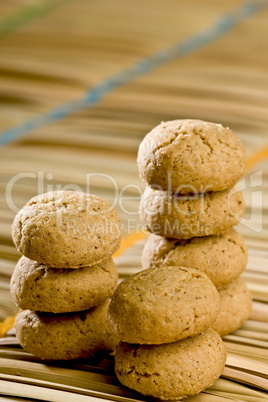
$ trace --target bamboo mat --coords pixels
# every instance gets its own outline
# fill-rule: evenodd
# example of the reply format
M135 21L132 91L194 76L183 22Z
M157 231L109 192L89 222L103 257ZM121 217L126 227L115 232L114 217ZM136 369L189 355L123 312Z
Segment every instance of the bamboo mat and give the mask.
M182 118L194 118L221 123L231 128L243 140L247 155L247 171L240 183L246 203L246 214L237 229L245 238L249 251L249 262L243 276L253 294L254 306L250 320L239 330L223 338L228 350L228 360L222 377L209 389L197 396L188 398L188 402L267 401L268 380L268 145L268 0L247 2L239 1L155 0L128 2L122 0L90 2L85 0L1 0L0 6L0 322L18 312L9 295L9 280L19 256L12 243L10 227L16 213L35 194L56 189L70 189L88 191L105 198L114 205L122 221L124 236L122 249L115 259L121 279L140 270L140 258L146 235L141 232L138 214L139 199L144 187L138 176L136 158L139 143L147 132L161 121ZM17 343L13 328L0 341L0 392L5 400L40 400L57 401L112 400L116 401L149 400L119 385L113 373L113 355L103 355L81 362L45 364L22 350Z

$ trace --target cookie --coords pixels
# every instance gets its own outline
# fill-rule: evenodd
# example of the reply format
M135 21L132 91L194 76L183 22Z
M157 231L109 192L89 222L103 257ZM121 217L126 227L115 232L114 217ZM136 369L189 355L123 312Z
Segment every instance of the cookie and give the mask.
M55 313L74 312L88 309L102 302L113 294L117 284L118 276L116 268L111 257L95 265L78 269L70 269L50 268L44 265L38 263L23 256L17 264L11 279L11 292L15 304L23 309L29 309L35 311L42 311Z
M152 234L149 237L142 252L142 267L145 269L152 267L157 267L161 265L174 265L198 269L207 275L217 288L224 286L236 279L242 273L246 266L247 262L247 251L246 246L242 237L235 229L231 228L228 232L215 236L197 237L186 240L180 240L165 238Z
M168 344L158 345L133 345L126 343L121 343L117 346L115 356L115 371L118 378L122 384L143 394L166 400L174 399L178 400L198 393L210 386L218 379L222 372L226 361L226 351L225 346L219 335L211 329L209 329L200 335L176 342Z
M251 312L252 306L252 296L243 279L239 278L234 281L219 290L220 298L220 312L215 322L213 323L212 328L222 336L232 332L240 328L249 317Z
M103 350L110 351L114 350L118 342L109 332L107 328L107 311L109 303L107 299L105 302L89 310L76 313L57 314L36 312L29 310L21 310L16 317L15 324L16 335L21 345L25 350L42 359L51 360L66 360L82 358L87 358L99 350Z
M147 186L142 196L140 204L140 219L144 229L146 229L155 234L170 238L183 239L213 235L217 235L226 231L236 224L243 215L245 209L243 197L241 192L234 188L219 192L209 192L204 194L192 195L184 195L172 194L165 191L155 190Z
M51 267L60 268L77 268L83 266L93 265L102 260L109 257L119 248L121 237L120 221L116 212L112 209L107 201L96 196L74 191L56 191L46 193L32 198L15 217L12 227L12 233L14 244L23 255L33 260Z
M171 342L193 336L206 330L215 320L219 312L219 293L208 277L204 274L194 269L172 266L162 266L142 271L122 281L117 288L112 298L108 313L108 323L111 333L124 342L146 344L159 344Z
M222 125L198 120L175 120L173 121L163 122L146 135L140 145L137 162L141 178L148 183L151 187L155 187L160 190L166 190L183 194L192 192L197 193L209 191L221 191L231 187L240 179L243 174L245 167L245 153L243 145L237 136L228 128L223 127Z

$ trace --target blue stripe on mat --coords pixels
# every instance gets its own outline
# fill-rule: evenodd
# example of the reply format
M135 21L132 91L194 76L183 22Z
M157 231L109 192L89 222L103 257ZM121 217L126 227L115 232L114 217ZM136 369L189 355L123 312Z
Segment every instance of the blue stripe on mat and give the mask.
M0 146L8 143L25 135L34 130L57 121L86 108L92 107L98 103L105 95L109 94L112 90L130 82L162 65L175 59L183 57L196 51L216 40L225 34L241 22L245 20L264 8L268 6L268 0L249 2L244 3L236 9L223 15L210 27L188 38L143 59L129 68L109 77L86 93L82 98L64 104L44 114L28 120L19 126L3 132L0 138Z

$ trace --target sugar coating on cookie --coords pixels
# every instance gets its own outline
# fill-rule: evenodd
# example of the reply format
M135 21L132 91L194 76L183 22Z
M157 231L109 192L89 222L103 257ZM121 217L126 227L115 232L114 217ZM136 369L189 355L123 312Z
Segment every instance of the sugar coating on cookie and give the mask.
M22 256L16 266L11 279L10 288L15 304L22 309L29 309L35 311L42 311L55 313L72 312L86 310L102 302L113 294L117 285L118 277L117 270L111 257L93 266L76 269L51 268Z
M226 351L225 346L219 335L211 329L209 329L200 335L176 342L162 345L133 345L126 343L121 343L117 346L115 356L115 371L118 378L122 384L143 394L152 396L163 400L178 399L182 399L188 396L196 394L210 386L218 379L222 372L226 361Z
M242 278L238 278L229 284L219 289L220 299L220 311L216 321L212 324L212 328L222 336L226 335L240 328L250 316L251 311L252 307L252 296L245 282Z
M99 350L113 351L118 343L118 340L111 335L107 327L107 310L110 302L107 299L105 302L89 310L73 313L57 314L36 312L29 310L21 310L16 317L15 324L16 335L21 345L25 350L42 359L51 360L66 360L82 358L87 358Z
M241 140L228 128L226 128L219 124L197 120L191 120L178 120L163 122L156 127L149 133L145 137L141 143L139 149L137 162L141 178L151 186L156 186L157 189L173 191L179 193L184 193L214 191L222 191L234 185L242 177L245 167L245 152Z
M107 201L96 196L80 192L70 191L55 191L39 195L30 200L15 217L12 227L12 233L14 244L22 254L31 259L49 266L59 268L75 268L92 265L112 255L120 247L121 235L120 221L116 212L112 209Z
M236 188L215 192L210 192L203 194L183 195L175 194L146 187L141 199L140 206L140 219L144 229L161 236L179 239L188 239L194 237L200 237L213 235L217 235L226 231L239 222L244 213L245 207L242 193Z
M195 268L206 274L217 288L224 286L236 279L245 269L247 262L247 251L245 243L241 235L235 229L231 228L228 232L223 233L217 236L196 237L185 240L172 239L152 234L149 237L144 247L141 260L143 268L157 267L161 265L174 265Z
M171 342L193 336L206 330L215 320L219 312L219 293L208 277L204 274L194 269L172 266L161 266L142 271L122 281L117 288L112 298L108 313L108 324L111 332L122 341L130 343L151 344L159 344Z

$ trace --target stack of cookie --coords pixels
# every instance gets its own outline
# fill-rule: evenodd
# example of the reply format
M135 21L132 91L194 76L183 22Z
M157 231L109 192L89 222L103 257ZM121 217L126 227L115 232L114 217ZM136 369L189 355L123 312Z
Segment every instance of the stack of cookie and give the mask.
M220 296L210 279L203 273L195 269L172 266L161 266L159 267L146 269L126 279L119 284L112 298L108 313L108 322L110 330L120 341L115 353L115 372L121 383L143 394L167 400L174 399L181 399L198 393L212 385L221 374L226 360L226 352L224 344L219 334L210 328L219 312L220 302Z
M110 206L108 202L96 196L74 191L56 191L40 195L31 199L15 217L12 228L13 241L18 249L23 255L16 266L11 281L11 291L14 301L21 309L15 321L16 334L20 343L26 350L43 359L64 360L86 358L100 349L112 350L116 347L117 341L108 331L107 322L108 298L112 296L117 285L118 277L116 268L111 256L120 247L121 233L120 222L117 214Z
M176 120L163 123L153 129L143 140L139 149L138 164L141 177L148 185L141 200L140 219L145 228L152 232L144 249L142 263L144 268L155 267L162 265L176 265L195 268L206 273L220 292L221 300L220 313L212 328L224 335L237 329L248 319L251 308L251 295L244 282L239 276L245 268L247 261L247 252L243 239L233 227L244 214L244 204L241 192L234 186L243 174L245 165L245 155L242 143L231 130L220 125L197 120Z

